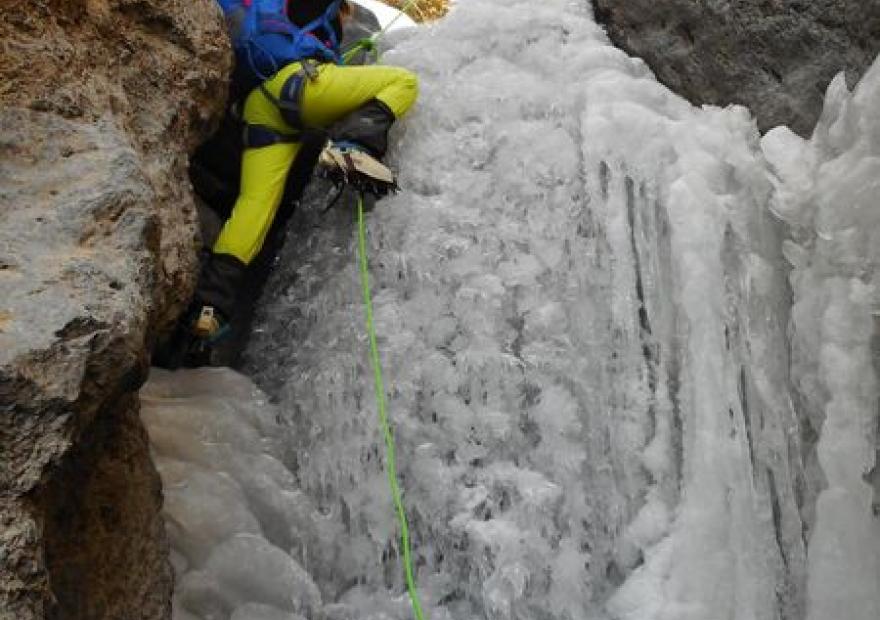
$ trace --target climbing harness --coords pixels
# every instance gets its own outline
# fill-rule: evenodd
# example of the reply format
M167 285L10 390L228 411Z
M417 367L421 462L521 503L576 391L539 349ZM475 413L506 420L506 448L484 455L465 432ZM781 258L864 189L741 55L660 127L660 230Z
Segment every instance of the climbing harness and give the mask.
M373 316L366 251L366 232L364 220L364 196L359 194L357 206L358 234L358 252L366 321L374 379L374 386L379 419L386 447L386 466L392 498L399 525L407 590L416 620L425 620L419 598L414 573L407 517L397 477L397 472L394 437L387 414L384 383Z
M260 148L281 143L291 143L301 141L301 134L285 134L271 128L260 125L252 124L244 124L242 131L243 146L246 148Z
M243 130L243 144L245 148L259 148L275 144L301 142L308 134L317 135L326 140L326 131L318 128L306 126L301 117L301 107L304 88L307 81L316 81L318 74L318 65L313 59L306 59L300 62L301 68L286 79L277 97L270 92L265 83L261 83L258 88L261 92L279 111L285 123L294 129L294 133L285 133L267 126L244 123Z
M306 59L301 62L301 69L292 75L284 83L277 98L266 88L265 83L261 83L259 87L264 96L276 106L285 122L295 129L301 130L305 128L301 114L301 108L304 86L307 81L316 81L318 77L318 63L311 59Z

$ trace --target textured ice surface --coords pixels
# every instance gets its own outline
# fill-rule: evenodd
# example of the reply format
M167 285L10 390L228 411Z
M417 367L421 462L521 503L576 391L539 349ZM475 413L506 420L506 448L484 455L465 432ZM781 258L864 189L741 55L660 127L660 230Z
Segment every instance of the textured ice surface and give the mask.
M295 620L302 616L314 618L322 608L321 593L296 558L304 558L307 545L322 538L312 503L298 490L294 476L276 456L282 452L283 434L275 411L249 380L224 368L171 373L155 370L141 394L142 416L151 436L157 466L164 482L166 526L173 546L172 559L176 572L175 619L182 620L189 618L252 620Z
M877 387L871 352L876 289L880 148L879 67L851 94L840 79L830 89L825 115L810 143L780 128L761 139L746 109L695 108L657 83L643 63L610 46L583 3L467 0L438 25L403 36L385 61L411 67L423 80L419 106L396 131L391 161L400 170L401 194L383 200L367 218L376 321L423 602L431 619L613 620L866 620L880 617L880 477L877 466ZM401 619L409 617L368 364L351 213L340 207L324 215L317 203L299 210L262 302L245 370L273 401L227 370L156 376L147 389L145 412L164 481L178 577L175 612L181 618L261 618Z
M792 225L792 238L786 242L786 255L792 263L791 284L795 298L792 313L792 376L802 400L801 409L805 424L820 434L816 447L819 470L823 481L809 534L808 619L813 620L836 617L868 620L880 617L880 455L877 375L871 359L876 359L876 314L880 297L877 267L880 257L880 66L878 60L853 93L848 92L842 74L831 85L826 96L825 109L810 143L795 138L786 128L778 128L764 137L764 147L784 189L779 210Z

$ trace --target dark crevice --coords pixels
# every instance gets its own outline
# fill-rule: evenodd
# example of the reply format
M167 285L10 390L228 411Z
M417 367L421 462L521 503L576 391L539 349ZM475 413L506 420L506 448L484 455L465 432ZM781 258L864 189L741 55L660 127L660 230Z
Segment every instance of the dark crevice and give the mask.
M607 201L609 194L609 190L610 172L608 164L604 161L601 161L599 165L599 172L600 190L602 199Z
M738 381L738 393L746 435L747 444L753 475L757 477L757 466L754 445L753 431L750 413L748 394L748 381L747 372L745 366L741 366Z
M874 464L870 471L864 476L865 482L871 486L873 490L872 511L875 517L880 518L880 403L878 403L875 412L875 420L873 432L873 438L875 449L875 455ZM880 318L874 316L874 332L870 341L870 346L872 357L872 363L875 375L880 381Z
M637 315L641 332L640 336L642 343L642 353L645 360L649 388L652 396L651 414L653 419L654 413L653 411L657 387L657 369L659 354L656 344L652 342L652 329L647 307L645 290L642 273L642 267L636 234L636 205L635 186L633 181L628 175L625 179L626 202L632 254L634 266L636 295L638 303Z
M636 294L638 302L638 321L642 332L643 354L649 363L656 361L648 338L653 334L647 309L640 256L636 236L634 183L628 175L625 179L627 213L630 232L630 239L634 265ZM656 388L656 377L652 377L651 382L651 389L653 393Z
M107 330L109 326L106 322L100 321L90 317L78 317L68 322L64 327L54 333L55 336L63 340L70 340L75 339L92 334L99 331Z
M675 306L671 306L669 319L670 323L666 328L671 335L671 340L666 344L667 349L662 360L668 397L671 411L670 448L673 455L673 468L672 475L676 485L667 491L671 493L680 494L684 457L682 408L680 399L681 385L681 356L679 339L682 332L676 314ZM654 217L658 240L657 246L659 289L663 290L674 287L671 253L670 228L668 212L660 199L654 197L653 206ZM660 354L658 350L658 373L660 368ZM672 503L677 503L678 497L671 497Z
M774 68L770 66L765 66L765 70L776 82L781 83L784 81L784 77L779 71Z
M694 46L695 42L695 38L692 30L689 24L683 22L676 27L675 31L684 42L689 46Z
M773 523L775 536L779 554L788 572L790 562L786 550L786 546L782 539L782 523L780 501L776 481L773 471L768 467L766 471Z
M680 494L682 482L681 478L684 467L684 449L683 440L684 428L680 395L681 389L681 367L678 354L674 352L669 357L666 365L667 375L666 380L671 409L671 425L670 440L674 461L674 469L676 480L676 492Z
M880 518L880 410L878 410L874 431L875 453L874 466L863 476L863 480L872 487L873 491L872 506L873 517Z

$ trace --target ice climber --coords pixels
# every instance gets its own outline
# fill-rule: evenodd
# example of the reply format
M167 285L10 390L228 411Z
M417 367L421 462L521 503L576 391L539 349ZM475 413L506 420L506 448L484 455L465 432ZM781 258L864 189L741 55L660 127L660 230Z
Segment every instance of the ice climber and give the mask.
M351 17L352 9L346 0L219 0L229 23L236 55L235 85L243 97L244 148L238 197L202 269L194 299L186 319L190 332L202 343L212 343L226 332L249 264L259 254L280 204L291 166L302 151L304 160L311 149L302 149L304 140L318 136L324 147L319 160L329 173L380 194L394 184L394 179L379 161L386 152L388 129L411 107L417 96L417 77L408 70L389 66L343 66L340 54L343 21ZM291 181L305 183L314 167L314 160L307 163L308 174Z

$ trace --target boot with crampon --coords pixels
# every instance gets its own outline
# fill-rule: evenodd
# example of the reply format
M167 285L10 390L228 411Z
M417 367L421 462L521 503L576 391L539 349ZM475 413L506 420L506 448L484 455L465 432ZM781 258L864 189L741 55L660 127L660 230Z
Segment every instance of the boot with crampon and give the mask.
M380 197L398 189L395 174L380 161L387 151L388 141L388 133L395 120L395 115L387 105L378 99L373 99L356 110L334 125L330 130L330 142L326 145L319 158L318 167L318 174L327 178L338 185L346 184L354 187L357 191Z

